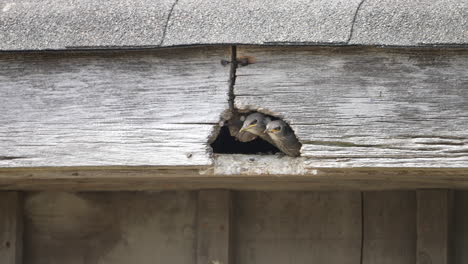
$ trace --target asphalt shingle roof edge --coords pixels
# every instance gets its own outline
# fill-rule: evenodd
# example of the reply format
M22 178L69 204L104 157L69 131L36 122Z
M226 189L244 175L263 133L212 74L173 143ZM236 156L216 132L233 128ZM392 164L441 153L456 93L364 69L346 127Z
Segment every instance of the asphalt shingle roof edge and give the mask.
M468 0L422 0L418 1L394 0L275 0L267 2L259 0L238 0L234 1L218 0L207 1L187 0L136 0L132 1L120 0L99 1L89 0L38 0L34 1L12 0L0 2L0 51L92 49L141 48L151 48L179 46L240 44L267 45L355 45L388 46L455 46L468 47Z

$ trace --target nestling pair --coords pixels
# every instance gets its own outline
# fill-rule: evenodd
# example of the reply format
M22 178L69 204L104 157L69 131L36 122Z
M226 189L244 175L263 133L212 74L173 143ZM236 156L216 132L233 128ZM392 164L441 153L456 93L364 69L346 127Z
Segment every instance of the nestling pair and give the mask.
M256 112L251 114L247 116L243 123L242 127L239 132L247 132L258 136L264 140L275 146L284 153L290 156L296 157L300 155L301 142L299 142L291 128L282 120L273 120L269 117L261 113Z

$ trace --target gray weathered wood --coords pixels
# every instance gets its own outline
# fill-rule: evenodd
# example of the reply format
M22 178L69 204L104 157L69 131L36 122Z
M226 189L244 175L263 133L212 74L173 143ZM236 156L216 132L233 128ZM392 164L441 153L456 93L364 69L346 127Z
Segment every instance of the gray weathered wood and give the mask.
M417 198L417 264L430 264L434 263L443 264L447 264L451 263L450 259L451 255L452 224L453 202L453 195L452 191L446 190L420 190L416 192Z
M22 264L23 252L23 218L22 195L18 192L0 192L0 263L5 264Z
M250 263L261 264L281 263L285 264L306 263L354 264L359 263L360 255L361 227L361 205L359 192L239 192L236 206L236 221L235 225L236 242L234 250L237 263L250 264Z
M84 193L80 194L57 192L40 192L28 194L25 199L25 264L53 264L58 263L95 264L112 263L116 264L141 263L139 264L164 263L195 264L196 254L196 192L126 193L122 192L108 193Z
M238 56L252 56L255 63L238 69L235 88L235 106L242 110L256 110L284 118L292 127L303 144L302 155L310 158L308 166L315 167L468 167L468 70L468 51L453 49L381 49L359 48L321 48L301 47L297 48L273 47L269 48L239 47Z
M231 259L232 241L231 227L232 205L232 196L231 191L225 190L201 190L198 194L197 221L197 264L233 264Z
M394 191L392 192L365 192L364 197L363 226L364 224L363 241L363 264L392 264L396 263L403 264L416 264L416 199L414 191Z
M468 189L468 170L464 169L430 168L311 168L306 166L305 158L280 157L273 155L264 156L236 155L214 155L214 166L206 168L182 167L162 167L152 166L130 167L126 166L98 167L36 168L6 168L0 169L0 190L113 190L162 190L215 188L220 189L268 190L389 190L396 189L441 188Z
M229 55L227 48L177 49L179 50L58 53L39 54L35 53L0 54L0 167L82 166L131 165L208 165L212 163L208 142L222 113L228 108L228 67L221 66L219 60Z

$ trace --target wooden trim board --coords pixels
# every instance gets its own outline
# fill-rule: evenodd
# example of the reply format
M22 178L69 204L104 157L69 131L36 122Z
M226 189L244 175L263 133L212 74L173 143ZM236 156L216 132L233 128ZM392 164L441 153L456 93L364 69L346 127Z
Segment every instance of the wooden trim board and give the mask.
M401 168L310 168L305 167L300 159L272 156L226 155L214 155L215 165L210 167L85 167L0 169L0 190L87 190L92 191L109 190L164 190L187 189L214 189L218 188L244 190L382 190L428 188L441 188L468 189L468 173L467 169Z

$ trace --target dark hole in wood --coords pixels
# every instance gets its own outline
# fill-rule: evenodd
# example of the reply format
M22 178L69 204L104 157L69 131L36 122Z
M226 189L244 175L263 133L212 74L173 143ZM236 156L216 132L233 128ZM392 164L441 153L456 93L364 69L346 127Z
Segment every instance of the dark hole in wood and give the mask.
M10 248L10 243L8 240L5 244L6 248Z
M214 153L231 154L274 154L280 152L277 148L269 143L259 138L249 142L240 142L230 135L228 126L223 126L220 130L218 137L216 139L211 145Z

